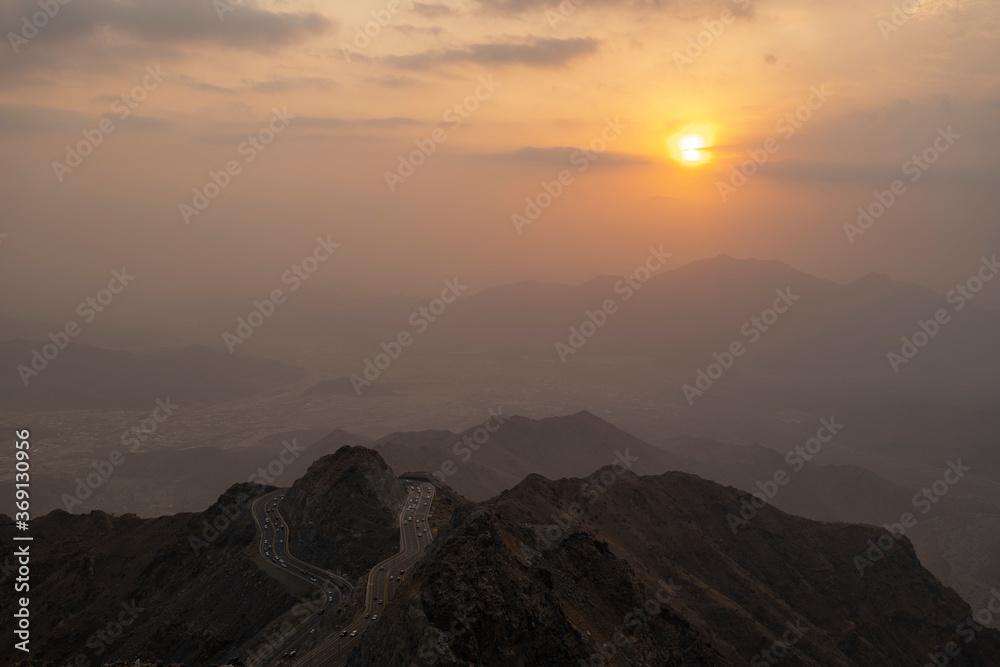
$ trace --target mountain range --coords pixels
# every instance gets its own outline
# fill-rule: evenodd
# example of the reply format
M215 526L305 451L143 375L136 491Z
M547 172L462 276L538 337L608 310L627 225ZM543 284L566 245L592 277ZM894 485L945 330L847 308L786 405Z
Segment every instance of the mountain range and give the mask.
M747 494L682 472L639 477L620 464L605 466L582 479L549 480L535 474L487 502L473 503L440 484L431 525L437 538L346 662L350 666L430 664L537 665L595 664L606 656L623 664L757 666L780 654L790 665L913 665L954 642L961 650L949 665L1000 666L1000 632L970 628L971 608L922 567L908 540L902 538L861 575L855 558L883 535L878 528L801 519L765 505L746 529L733 534L724 518ZM281 656L281 643L295 637L298 628L312 627L302 653L346 623L352 599L340 611L318 616L308 610L309 591L284 577L259 556L248 504L271 488L243 483L230 489L207 512L149 519L56 511L32 522L36 539L32 586L34 662L66 663L82 653L87 659L180 662L193 666L247 663L252 655ZM293 518L294 551L320 559L346 577L365 571L398 546L390 538L405 486L374 449L346 446L318 461L288 489L281 509ZM12 520L1 517L3 559L11 555ZM15 603L11 587L3 587L0 609L10 614ZM10 646L0 650L8 665L18 660Z

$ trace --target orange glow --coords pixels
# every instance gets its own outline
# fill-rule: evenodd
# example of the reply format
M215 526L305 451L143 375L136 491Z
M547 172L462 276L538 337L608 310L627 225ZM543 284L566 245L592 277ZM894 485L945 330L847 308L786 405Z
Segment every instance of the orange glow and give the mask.
M668 152L673 159L689 167L702 166L711 160L711 146L714 139L714 133L710 128L703 126L688 126L667 139Z

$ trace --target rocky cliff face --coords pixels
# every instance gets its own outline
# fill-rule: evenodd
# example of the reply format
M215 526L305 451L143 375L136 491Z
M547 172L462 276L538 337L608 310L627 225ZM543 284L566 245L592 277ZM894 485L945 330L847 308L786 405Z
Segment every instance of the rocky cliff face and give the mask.
M673 594L667 581L657 588L645 585L626 561L613 555L605 543L587 534L574 535L545 562L532 558L523 548L531 533L502 521L492 509L466 506L454 516L445 542L425 561L412 570L412 577L404 584L397 599L351 657L349 665L506 665L517 666L589 664L600 655L598 646L621 630L630 634L632 655L649 665L678 664L718 664L719 654L700 640L684 620L656 598L668 601ZM643 628L642 633L627 625L632 615ZM634 614L652 604L657 609Z
M28 664L101 664L139 658L191 666L221 664L259 652L287 626L295 627L308 610L310 587L277 580L262 570L257 548L258 539L250 509L253 500L272 489L253 484L235 485L205 512L145 519L94 512L82 516L55 511L32 522L32 653ZM315 462L287 493L281 507L292 526L292 553L354 578L382 559L398 550L399 536L396 521L406 490L378 454L366 448L345 446ZM0 517L0 563L11 562L14 526L8 517ZM0 609L12 615L15 604L12 586L4 586L0 595ZM11 664L26 657L8 645L0 649L0 664Z
M332 455L319 459L287 492L280 508L291 525L292 551L297 557L341 574L349 579L360 577L379 561L398 551L399 543L398 515L406 496L406 485L399 480L378 453L364 447L345 446Z
M875 553L871 545L886 544L884 531L872 527L805 520L764 505L734 531L729 516L738 513L746 495L683 472L640 478L620 465L601 469L586 479L549 480L535 474L491 501L473 504L443 487L435 498L437 539L407 575L398 594L349 657L349 665L651 665L712 665L909 666L934 662L962 667L1000 667L1000 633L980 626L970 608L922 567L905 537ZM32 523L32 663L99 665L121 661L175 662L195 666L223 664L255 653L300 601L261 569L249 503L268 488L237 484L206 512L149 519L54 512ZM286 494L285 513L293 524L293 550L304 558L358 575L398 548L396 520L406 489L374 450L346 446L319 461ZM12 521L0 516L0 561L11 554ZM0 587L0 613L14 613L13 587ZM341 627L329 613L317 626L317 640ZM11 665L24 657L0 646L0 662Z
M398 599L352 654L348 665L753 665L921 665L954 643L948 665L1000 665L1000 633L966 624L973 610L922 567L905 538L861 574L853 559L884 533L872 527L807 521L766 506L734 535L725 516L740 508L742 493L680 472L642 478L608 467L586 480L547 480L536 475L490 502L461 507L423 562L412 569Z
M192 665L224 663L259 635L269 622L293 606L297 601L255 564L256 535L248 505L267 489L251 484L235 485L205 512L146 519L93 512L76 516L58 510L32 521L30 601L32 618L31 660L35 663L97 665L140 657ZM0 528L0 560L5 561L12 550L13 523L4 516ZM0 594L0 608L7 619L12 617L15 602L12 586L4 585ZM9 665L27 657L7 642L0 649L0 663Z

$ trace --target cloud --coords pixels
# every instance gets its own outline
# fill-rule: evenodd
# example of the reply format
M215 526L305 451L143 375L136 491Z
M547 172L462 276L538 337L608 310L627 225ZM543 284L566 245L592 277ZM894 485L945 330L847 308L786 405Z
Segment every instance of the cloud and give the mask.
M124 120L120 119L120 114L108 112L98 115L63 110L33 105L15 105L5 104L0 106L0 133L14 133L20 135L40 133L77 131L96 127L101 118L107 118L119 127L127 126L144 131L162 131L172 128L173 124L161 118L131 114Z
M241 86L231 87L222 86L198 80L186 75L182 74L177 77L177 81L182 85L193 90L231 95L244 93L250 91L261 93L277 93L300 89L321 89L332 90L340 87L336 81L321 77L294 77L261 81L256 81L244 79Z
M475 44L460 48L431 51L405 56L393 56L386 59L389 63L402 69L415 70L425 70L439 65L458 64L474 64L496 66L523 65L530 67L562 67L572 60L596 52L600 44L599 40L588 38L557 39L530 37L521 43L485 43Z
M449 15L454 13L453 9L446 5L434 3L428 3L414 2L412 9L414 12L426 18L437 18L443 16Z
M408 76L384 76L380 77L369 77L365 79L365 83L370 83L379 86L390 88L398 88L421 87L427 84L422 80Z
M570 157L581 149L570 147L534 147L526 146L514 151L495 153L486 153L478 155L481 159L493 161L507 161L536 164L553 165L566 165L570 163ZM594 166L622 166L650 164L650 160L644 157L622 153L607 152L600 154Z
M17 52L0 60L0 76L15 76L26 80L37 72L90 69L104 73L122 68L123 64L140 60L148 62L187 55L182 49L193 45L263 51L299 43L308 36L321 34L335 27L327 18L315 12L277 12L266 9L251 1L221 0L217 3L206 0L78 0L65 5L24 44L20 44ZM21 33L24 17L30 17L39 11L36 0L9 0L0 4L0 34ZM229 7L231 11L217 12L216 7Z
M331 27L330 22L320 14L312 12L282 13L266 10L251 2L230 3L225 0L215 3L202 0L87 0L67 5L41 29L36 39L42 41L61 41L94 36L105 30L143 41L179 43L204 42L224 46L243 48L267 48L294 42L305 36L323 32ZM35 0L16 0L0 10L0 26L7 26L9 30L17 30L23 16L29 16L39 9ZM215 7L229 7L227 11L219 12Z
M384 129L425 125L426 123L412 118L402 117L389 117L348 119L332 117L296 116L291 125L298 130L333 130ZM246 139L247 135L257 131L260 127L251 123L234 122L225 124L218 122L205 131L193 136L193 140L200 143L234 145Z
M555 11L565 18L571 16L573 12L582 10L589 7L636 10L647 13L651 11L667 12L671 15L684 20L693 20L708 15L717 16L721 10L728 9L738 16L754 16L750 0L579 0L575 2L571 0L477 0L480 7L486 12L514 15L529 13L536 13L548 10ZM572 12L562 9L568 5L574 8Z
M404 117L394 117L359 119L346 119L327 117L303 117L295 119L296 125L304 127L315 127L339 129L346 128L358 128L362 127L373 128L386 128L423 125L424 123L416 119Z
M902 180L908 187L912 181L912 174L904 175L899 164L885 163L838 162L834 163L804 160L784 160L763 165L760 170L762 176L778 180L800 182L805 181L855 183L889 183L896 179ZM942 164L936 164L921 174L920 182L978 183L982 184L995 183L998 175L998 169L993 166L985 166Z
M180 74L176 79L178 83L193 90L204 92L210 92L228 94L236 94L240 92L240 89L222 86L198 80L184 74Z
M320 77L293 77L284 79L273 79L268 81L253 83L252 88L254 92L270 93L283 92L291 90L308 88L315 89L334 89L340 86L333 80Z
M56 129L68 129L82 127L88 120L86 115L81 113L49 108L33 105L20 105L2 104L0 108L0 132L11 132L22 134L45 132Z
M415 35L427 35L435 37L439 37L445 32L443 27L437 26L419 26L411 24L403 24L399 25L392 25L391 28L404 35L410 36Z

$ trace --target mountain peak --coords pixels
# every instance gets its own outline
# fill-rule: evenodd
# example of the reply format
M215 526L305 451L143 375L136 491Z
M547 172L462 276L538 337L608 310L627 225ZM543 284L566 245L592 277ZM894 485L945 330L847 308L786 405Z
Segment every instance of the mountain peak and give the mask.
M856 281L857 283L890 285L897 283L891 277L884 273L872 271L866 274Z

